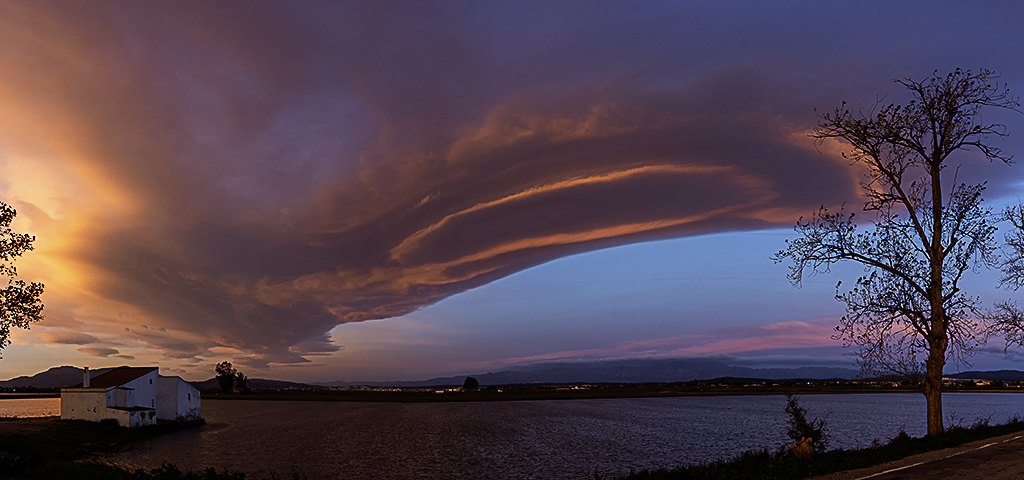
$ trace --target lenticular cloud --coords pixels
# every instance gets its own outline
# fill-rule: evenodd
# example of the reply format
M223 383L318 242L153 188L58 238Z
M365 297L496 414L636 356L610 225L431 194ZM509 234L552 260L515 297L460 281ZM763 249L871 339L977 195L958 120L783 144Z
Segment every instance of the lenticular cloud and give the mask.
M402 315L462 291L562 256L631 242L784 224L817 206L853 198L854 177L843 162L817 152L804 136L815 120L796 93L755 68L717 70L685 75L650 70L640 24L622 24L625 53L609 52L601 65L573 64L568 59L588 57L585 41L559 56L537 47L558 40L559 32L532 32L545 40L537 43L487 27L505 17L497 6L479 18L417 6L422 29L404 28L412 13L335 6L320 12L274 4L240 11L215 4L142 4L75 12L76 6L35 3L3 6L0 25L0 59L0 94L5 100L0 129L6 197L22 211L38 239L39 261L31 268L47 281L52 324L68 334L51 334L54 342L83 345L82 352L102 356L153 348L169 357L197 361L217 349L240 352L253 365L300 362L339 349L325 334L336 324ZM599 35L598 31L579 31L580 39ZM631 31L641 43L629 45Z

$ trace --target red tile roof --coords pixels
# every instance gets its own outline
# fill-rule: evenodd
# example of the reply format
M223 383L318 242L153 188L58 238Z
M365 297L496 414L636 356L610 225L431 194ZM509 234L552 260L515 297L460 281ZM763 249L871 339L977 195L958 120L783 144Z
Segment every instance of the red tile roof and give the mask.
M155 370L159 367L119 367L98 376L90 379L90 388L106 388L118 386L133 380ZM80 388L84 385L80 383L71 388Z

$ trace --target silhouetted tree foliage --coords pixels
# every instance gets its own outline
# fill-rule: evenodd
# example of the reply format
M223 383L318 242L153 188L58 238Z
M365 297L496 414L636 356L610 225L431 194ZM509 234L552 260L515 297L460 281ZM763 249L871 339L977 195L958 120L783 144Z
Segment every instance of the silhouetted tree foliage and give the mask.
M871 229L859 230L854 215L843 208L831 213L823 207L809 220L800 219L795 227L798 237L773 257L775 261L792 260L790 280L799 287L806 272L823 274L837 261L852 261L863 265L866 271L849 291L837 290L836 298L847 305L847 312L838 325L836 338L859 348L860 364L863 372L919 380L927 402L928 434L942 433L941 389L943 368L948 358L963 363L984 332L979 322L979 300L961 291L959 281L968 270L998 263L994 237L996 217L982 203L985 184L956 183L960 165L951 165L950 156L956 151L974 149L988 159L1011 163L1012 158L986 142L988 138L1008 136L1004 124L984 124L980 115L983 108L994 107L1018 111L1019 103L1005 86L993 81L998 75L983 68L978 74L958 69L944 77L936 72L925 81L898 80L915 98L906 105L877 103L868 113L853 113L844 106L823 115L812 136L819 143L831 138L846 142L845 158L866 168L867 178L860 185L867 200L863 210L870 216Z
M215 367L216 377L215 377L220 387L226 392L232 392L236 378L237 372L229 361L225 361L220 363Z
M463 387L464 390L476 390L480 387L477 379L473 377L467 377L464 382Z
M244 373L237 371L235 376L235 380L236 386L240 389L245 392L249 391L247 384L248 379Z
M45 285L36 282L28 283L17 279L17 270L14 264L15 259L27 251L33 250L32 242L36 239L32 235L15 233L10 226L17 214L16 210L5 203L0 201L0 277L6 277L7 285L0 292L0 351L10 344L10 333L12 327L28 329L31 323L36 322L42 319L43 304L40 298Z
M805 438L810 438L815 452L823 452L827 449L828 441L826 429L826 420L817 418L810 420L807 419L807 410L800 405L796 397L790 393L785 396L787 400L785 411L789 416L787 434L794 442L798 442Z

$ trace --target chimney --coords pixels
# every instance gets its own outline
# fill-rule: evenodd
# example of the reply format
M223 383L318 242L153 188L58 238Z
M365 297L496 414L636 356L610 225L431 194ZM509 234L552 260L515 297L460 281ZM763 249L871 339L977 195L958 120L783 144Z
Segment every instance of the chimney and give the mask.
M90 386L90 382L89 369L88 367L84 367L83 382L83 387L85 388L89 388Z

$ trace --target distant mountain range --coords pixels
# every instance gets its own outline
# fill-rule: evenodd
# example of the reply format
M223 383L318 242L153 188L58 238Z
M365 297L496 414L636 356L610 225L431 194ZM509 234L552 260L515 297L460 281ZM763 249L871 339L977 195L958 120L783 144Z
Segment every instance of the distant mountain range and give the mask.
M855 370L844 368L818 367L776 368L756 368L733 366L719 360L679 359L631 359L625 360L582 362L554 362L515 367L508 370L471 375L482 385L591 383L622 383L677 382L728 377L755 379L855 379L859 373ZM413 387L461 385L467 376L450 376L417 381L365 382L334 381L312 384L252 378L247 381L250 389L311 388L335 386L380 386ZM72 386L81 383L83 370L77 367L61 366L30 376L23 376L0 382L0 388L56 388ZM1024 371L1012 370L970 371L945 375L949 378L1017 382L1024 381ZM216 390L218 386L214 377L204 381L191 383L201 390ZM107 372L109 368L90 371L92 377Z
M60 388L73 386L83 382L83 369L70 366L63 366L59 367L54 367L44 372L31 376L20 376L7 381L0 381L0 388L23 388L27 387L40 388ZM103 374L112 369L110 368L90 370L90 378Z
M815 379L854 379L859 373L854 369L823 367L775 368L755 368L731 366L720 360L676 359L628 359L624 360L581 362L554 362L515 367L509 370L472 375L482 385L497 385L543 383L624 383L673 382L730 377L760 379L792 379L796 378ZM370 382L323 382L317 384L327 386L347 386L362 385L408 387L454 385L461 385L467 376L451 376L418 381Z
M999 370L997 371L969 371L953 374L946 375L944 377L967 380L984 380L993 381L1016 382L1020 382L1024 381L1024 372L1016 370Z
M70 366L52 367L44 372L31 376L23 376L0 382L0 388L60 388L74 386L83 382L83 369ZM292 388L315 388L318 386L292 382L275 380L255 379L248 379L248 387L253 389ZM214 390L220 388L214 377L206 381L190 383L200 390ZM112 369L113 368L90 370L90 378L94 378Z
M288 381L261 379L255 378L249 378L247 381L247 387L254 390L267 389L307 388L320 388L320 386ZM199 382L188 382L201 391L219 390L220 386L214 377L207 380Z

